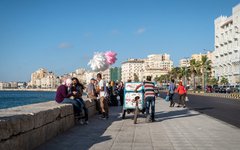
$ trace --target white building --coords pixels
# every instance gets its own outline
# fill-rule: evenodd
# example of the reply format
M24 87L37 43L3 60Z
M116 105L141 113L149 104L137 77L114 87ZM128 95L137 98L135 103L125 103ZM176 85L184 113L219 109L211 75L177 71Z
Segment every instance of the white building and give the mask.
M221 16L215 19L215 45L213 66L215 71L215 77L219 79L223 77L227 78L230 84L240 83L240 4L239 4L233 8L232 12L232 16L228 17L224 16Z
M122 63L122 67L121 65L122 71L121 71L122 73L122 77L121 75L122 79L120 79L124 82L127 82L129 80L134 80L134 74L138 76L138 78L140 74L143 73L143 66L144 60L142 59L130 59Z
M110 80L110 69L108 67L108 69L102 72L99 72L102 74L102 78L107 82L111 81Z
M59 85L60 81L60 79L55 76L53 72L49 72L45 69L41 68L40 69L31 74L31 80L29 84L32 88L55 88Z
M179 67L189 67L190 65L190 59L188 58L182 58L184 59L180 59L179 63Z
M152 76L152 79L168 73L173 67L173 62L170 58L170 55L168 54L151 54L153 55L148 55L148 58L144 59L130 59L125 62L123 62L121 67L122 69L122 81L125 82L130 79L133 80L134 80L134 76L137 76L141 82L145 80L147 76Z
M4 89L4 82L0 82L0 89Z
M143 69L144 71L142 75L144 76L140 79L143 80L145 80L147 76L151 76L152 78L153 79L162 75L166 74L172 70L173 66L173 62L170 58L170 55L168 54L155 54L151 55L148 55L148 58L144 60L144 67Z

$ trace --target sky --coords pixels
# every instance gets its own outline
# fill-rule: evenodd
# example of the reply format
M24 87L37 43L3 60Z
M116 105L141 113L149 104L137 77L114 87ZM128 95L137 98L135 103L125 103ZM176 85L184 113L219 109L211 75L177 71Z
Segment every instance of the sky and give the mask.
M209 50L214 50L214 19L222 15L227 16L232 15L232 7L236 6L240 1L238 0L20 0L0 0L0 81L29 81L32 73L40 68L45 68L49 71L53 71L57 75L61 75L74 71L78 68L85 68L89 70L88 62L93 56L95 52L104 52L109 50L116 51L118 60L113 66L121 66L122 62L130 58L145 58L151 54L158 54L169 53L176 67L181 58L188 57L195 53L205 53L204 49Z

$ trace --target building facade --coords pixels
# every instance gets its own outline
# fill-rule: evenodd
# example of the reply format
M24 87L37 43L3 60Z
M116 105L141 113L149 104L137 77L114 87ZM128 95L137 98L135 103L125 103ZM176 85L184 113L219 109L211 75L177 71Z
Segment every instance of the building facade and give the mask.
M185 67L189 67L190 65L190 59L188 58L182 58L184 59L180 59L179 63L179 67L182 67L180 68Z
M132 80L132 81L134 80L134 76L138 76L138 78L140 74L143 73L143 66L144 60L142 59L130 59L122 63L121 67L122 69L121 77L122 75L121 79L123 82L127 82L128 80Z
M240 4L236 5L238 6L233 7L232 12L232 16L228 17L224 16L221 16L215 19L215 47L213 61L214 62L213 66L215 71L215 77L220 80L223 77L227 78L229 83L232 84L240 83Z
M31 74L31 81L30 81L28 86L30 87L28 88L55 88L60 84L60 80L53 72L49 72L45 69L44 68L40 68L40 69Z
M170 58L170 55L165 53L166 54L158 54L148 55L148 57L144 60L144 64L143 70L144 70L143 74L141 74L140 78L142 81L146 79L147 76L151 76L152 78L153 79L162 75L166 74L172 70L173 66L173 62Z
M168 54L153 54L151 55L147 55L149 56L145 59L130 59L125 62L123 62L121 67L122 69L122 81L125 82L129 80L129 79L133 81L134 81L136 77L140 80L138 81L143 81L145 80L147 76L151 76L152 78L153 79L160 76L168 73L173 67L173 62L170 58L170 55Z

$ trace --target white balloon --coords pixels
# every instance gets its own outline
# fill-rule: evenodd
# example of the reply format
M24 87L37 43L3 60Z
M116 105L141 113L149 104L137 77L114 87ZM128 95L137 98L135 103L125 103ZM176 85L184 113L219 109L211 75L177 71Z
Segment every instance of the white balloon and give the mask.
M90 60L88 64L89 66L90 64L91 69L94 71L104 71L109 68L109 63L108 65L107 60L104 53L99 52L95 52L97 53L94 53L93 59Z

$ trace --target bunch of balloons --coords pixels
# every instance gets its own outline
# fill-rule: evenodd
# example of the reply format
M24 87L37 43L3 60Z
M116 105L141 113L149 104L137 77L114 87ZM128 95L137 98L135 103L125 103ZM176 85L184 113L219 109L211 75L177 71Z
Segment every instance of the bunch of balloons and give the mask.
M88 65L90 65L91 69L94 71L104 71L109 68L109 66L115 63L117 59L116 56L118 54L112 51L108 51L104 53L102 52L95 52L93 58L89 61Z

